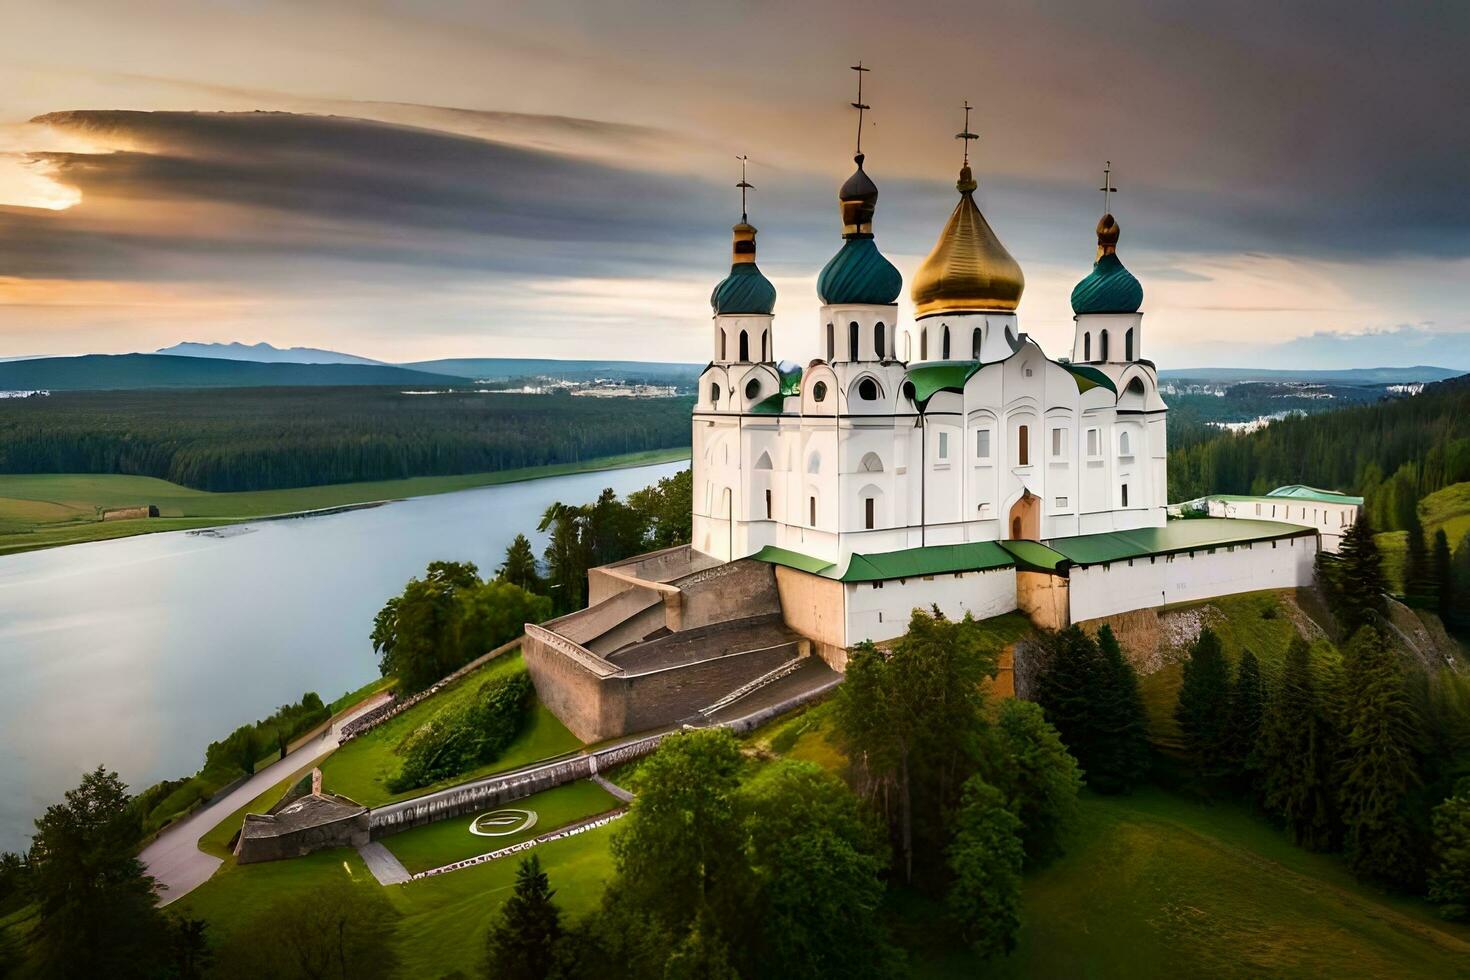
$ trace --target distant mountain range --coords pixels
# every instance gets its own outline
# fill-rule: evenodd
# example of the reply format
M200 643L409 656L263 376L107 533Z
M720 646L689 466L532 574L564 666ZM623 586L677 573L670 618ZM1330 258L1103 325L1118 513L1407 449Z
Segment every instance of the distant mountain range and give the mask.
M522 377L547 376L570 380L590 380L596 378L694 384L703 368L704 364L627 361L601 361L500 358L454 358L407 363L402 366L421 371L490 380L500 380Z
M240 342L220 343L181 342L170 347L161 348L155 352L162 355L209 358L266 363L335 364L358 364L381 365L387 362L335 351L304 347L278 348L265 342L248 345Z
M1459 376L1467 372L1439 367L1422 366L1345 369L1335 370L1226 368L1194 368L1161 370L1158 375L1164 380L1189 380L1203 382L1297 381L1348 384L1392 384L1440 381Z
M389 365L363 364L262 363L221 358L155 354L92 355L40 358L0 363L0 390L64 390L187 387L264 387L381 385L435 387L468 381L464 378Z

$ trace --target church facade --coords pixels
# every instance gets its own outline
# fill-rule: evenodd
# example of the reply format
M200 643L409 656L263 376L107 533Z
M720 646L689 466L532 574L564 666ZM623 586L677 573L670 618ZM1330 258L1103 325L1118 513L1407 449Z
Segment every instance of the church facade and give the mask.
M1144 357L1142 287L1117 257L1118 223L1106 213L1097 226L1097 262L1073 292L1074 342L1066 357L1053 360L1021 329L1017 314L1025 277L975 204L976 183L967 164L956 185L960 198L911 287L916 322L900 325L897 302L903 279L878 249L873 229L878 192L857 155L857 169L839 191L843 242L818 278L819 308L813 324L822 356L802 369L779 360L774 328L775 289L756 266L755 229L744 219L735 226L732 273L713 289L712 359L701 378L693 417L694 547L721 560L733 560L775 546L843 566L853 555L998 540L1034 540L1164 525L1166 518L1166 407L1158 393L1156 366Z

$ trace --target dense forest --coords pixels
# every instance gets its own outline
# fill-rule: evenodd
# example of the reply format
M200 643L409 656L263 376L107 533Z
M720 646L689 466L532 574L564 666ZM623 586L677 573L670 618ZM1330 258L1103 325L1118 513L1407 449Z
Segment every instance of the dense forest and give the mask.
M611 455L689 445L691 398L645 399L445 392L414 394L379 387L69 392L0 400L0 473L113 473L154 477L209 491L263 490L349 482L482 472L577 461Z
M1408 527L1414 506L1421 497L1450 484L1470 480L1470 375L1427 386L1421 395L1281 421L1247 435L1216 434L1188 418L1170 418L1169 500L1183 501L1210 493L1262 493L1281 485L1299 483L1363 494L1375 528L1382 531Z

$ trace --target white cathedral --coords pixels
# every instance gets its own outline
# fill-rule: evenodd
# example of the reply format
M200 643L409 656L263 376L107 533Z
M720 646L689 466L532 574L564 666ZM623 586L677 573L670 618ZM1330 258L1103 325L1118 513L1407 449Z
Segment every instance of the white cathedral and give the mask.
M1095 266L1072 292L1075 327L1071 357L1054 361L1019 327L1017 312L1025 277L975 204L976 183L967 164L956 182L960 199L911 287L916 321L907 327L897 321L901 275L876 247L873 218L879 193L857 154L857 169L839 190L844 242L818 277L820 357L803 371L777 361L773 311L776 290L756 266L756 229L744 220L735 225L732 272L713 290L713 359L701 376L693 422L694 548L727 562L775 546L841 566L853 555L983 541L1046 539L1164 525L1166 518L1166 413L1153 363L1144 358L1140 284L1117 257L1119 226L1109 212L1099 220Z

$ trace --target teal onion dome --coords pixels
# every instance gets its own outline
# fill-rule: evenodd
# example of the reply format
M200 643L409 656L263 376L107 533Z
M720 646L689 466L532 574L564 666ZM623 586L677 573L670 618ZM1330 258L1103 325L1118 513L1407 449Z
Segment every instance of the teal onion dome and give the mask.
M728 314L771 315L776 299L776 287L760 272L755 260L755 243L756 229L743 219L733 229L732 264L730 274L713 288L710 300L715 315Z
M1092 271L1075 286L1071 295L1071 304L1075 314L1100 314L1137 313L1143 300L1143 289L1136 277L1128 271L1116 254L1119 227L1111 214L1105 214L1098 224L1098 254Z
M871 237L861 238L853 237L846 240L840 250L824 267L818 277L817 290L822 303L828 305L870 304L887 305L895 303L902 289L902 277L898 270L880 253Z

